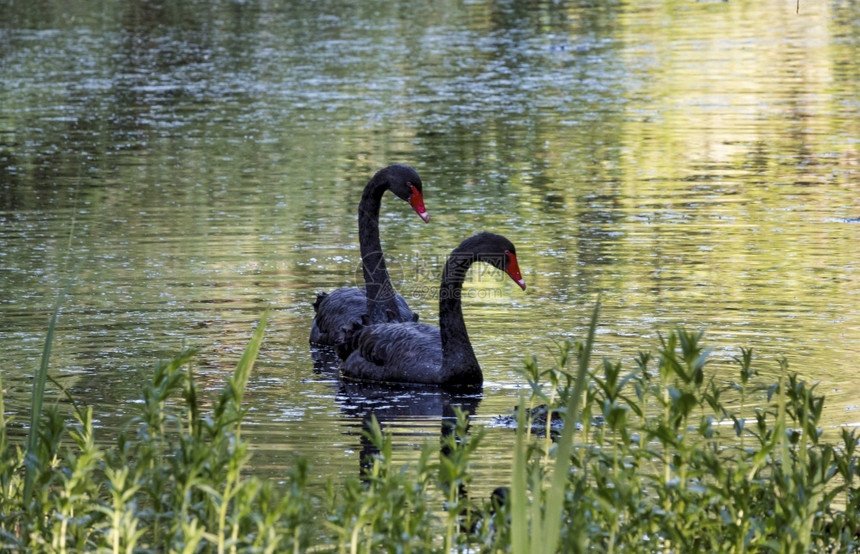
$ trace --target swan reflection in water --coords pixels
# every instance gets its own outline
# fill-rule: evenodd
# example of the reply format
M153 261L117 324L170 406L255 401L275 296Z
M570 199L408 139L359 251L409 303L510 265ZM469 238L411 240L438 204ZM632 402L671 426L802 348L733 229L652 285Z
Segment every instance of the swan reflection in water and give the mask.
M467 417L467 423L475 413L482 398L480 391L472 390L467 393L458 393L435 388L419 388L345 381L341 380L338 384L337 400L343 413L361 422L361 431L371 430L372 417L376 417L382 429L390 429L401 438L422 443L434 435L438 436L442 455L447 455L444 438L452 433L457 420L455 408L459 407ZM364 433L360 433L360 467L363 472L370 469L378 449ZM430 430L437 421L436 432Z
M459 407L469 420L475 414L482 399L482 392L480 388L446 390L438 387L417 387L413 385L402 385L352 381L340 378L338 371L339 359L332 351L322 348L312 348L315 373L327 379L333 379L332 385L335 390L335 398L342 413L350 419L359 422L358 429L355 433L358 437L360 449L360 470L362 474L371 467L378 450L362 431L369 431L373 415L383 430L390 429L400 437L407 437L417 442L422 443L434 436L439 437L439 445L445 444L443 439L452 432L457 419L455 408ZM446 454L443 448L440 454Z
M386 384L345 380L339 375L339 357L331 349L313 348L314 372L330 383L335 392L335 398L342 413L358 423L346 433L357 436L359 447L359 478L366 479L380 450L368 437L374 416L383 431L391 432L402 447L404 443L422 445L434 439L439 446L439 456L449 456L449 439L457 423L457 407L466 416L466 432L483 398L482 388L445 389L440 387ZM499 507L507 503L508 493L506 486L499 486L494 489L489 499L489 511L485 513L479 510L463 514L460 523L462 530L475 531L477 523L485 517L496 518ZM468 498L468 493L465 484L460 484L458 492L460 498Z

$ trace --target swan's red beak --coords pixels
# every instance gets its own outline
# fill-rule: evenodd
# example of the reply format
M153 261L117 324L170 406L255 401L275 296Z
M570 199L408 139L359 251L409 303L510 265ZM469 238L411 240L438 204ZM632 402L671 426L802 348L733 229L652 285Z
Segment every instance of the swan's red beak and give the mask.
M505 272L520 286L522 290L526 290L526 284L521 275L516 256L508 250L506 254L508 261Z
M414 185L410 185L412 192L409 201L410 204L421 219L425 222L429 222L430 217L425 208L422 194Z

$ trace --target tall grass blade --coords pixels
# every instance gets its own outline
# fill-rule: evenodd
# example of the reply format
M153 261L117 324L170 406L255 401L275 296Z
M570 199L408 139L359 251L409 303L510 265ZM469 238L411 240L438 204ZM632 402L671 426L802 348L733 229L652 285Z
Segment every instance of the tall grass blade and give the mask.
M585 346L579 361L574 388L568 399L566 412L564 416L564 427L557 446L555 465L550 487L547 494L545 518L543 524L544 552L553 553L557 551L560 536L561 516L570 464L570 455L572 448L574 433L578 416L579 403L584 391L600 306L600 301L598 297L592 314Z
M242 402L248 380L254 364L259 353L269 313L265 311L248 345L245 349L224 393L230 410L229 414L235 423L235 435L238 440L242 418ZM240 471L247 458L244 457L244 448L240 447L237 440L231 459L227 462L229 467L221 496L222 501L219 507L217 542L217 551L221 554L226 550L228 528L227 521L227 514L230 509L236 509L234 498L241 486L240 482L241 478ZM233 541L237 540L238 527L233 525Z
M49 323L42 352L39 370L34 377L31 405L31 415L25 462L26 470L25 475L24 498L25 506L30 501L39 463L37 451L40 433L40 422L44 400L44 395L47 379L48 370L55 330L60 309L64 298L72 286L73 279L69 279L66 285L57 296Z
M515 444L511 490L511 532L512 552L523 553L527 551L528 541L528 522L526 514L527 495L526 468L526 447L525 443L526 429L526 422L525 409L519 409L517 413L517 430ZM519 401L519 407L526 407L525 397L521 395Z
M248 379L258 356L265 332L269 312L265 312L257 326L251 340L245 349L238 363L231 380L231 384L235 392L235 401L237 406L241 405Z
M244 351L227 385L221 395L221 404L228 412L229 418L235 425L235 434L239 435L242 416L242 403L247 383L255 362L258 356L265 332L268 316L267 310L261 318L250 341Z

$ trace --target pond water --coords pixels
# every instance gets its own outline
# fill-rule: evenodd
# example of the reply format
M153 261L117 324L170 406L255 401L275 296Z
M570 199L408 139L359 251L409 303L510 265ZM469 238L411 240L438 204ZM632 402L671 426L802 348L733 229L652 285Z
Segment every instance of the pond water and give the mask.
M137 399L155 361L197 346L196 374L210 391L220 389L264 311L271 310L266 340L247 395L255 468L277 479L298 455L308 458L316 476L340 478L358 471L360 417L375 409L396 434L397 456L409 461L425 440L433 440L452 399L431 391L358 390L342 386L331 371L316 371L307 341L316 293L355 283L358 256L356 210L362 187L376 170L394 162L412 165L422 176L431 223L422 223L406 204L386 195L381 214L382 241L396 284L423 321L437 320L436 283L445 257L463 238L485 229L512 239L529 289L524 292L497 271L473 272L465 288L464 313L485 377L484 393L464 400L488 435L481 453L479 486L488 490L509 476L512 433L492 421L511 410L526 383L518 372L530 353L548 364L553 340L583 337L596 297L603 299L595 353L633 366L632 358L678 324L705 332L720 380L735 378L730 361L740 346L754 347L763 380L778 375L780 356L827 394L826 425L860 423L860 188L860 3L847 1L757 2L638 1L300 2L49 1L13 4L0 15L0 365L7 408L23 424L53 302L67 284L50 370L79 402L93 406L105 442L135 412Z

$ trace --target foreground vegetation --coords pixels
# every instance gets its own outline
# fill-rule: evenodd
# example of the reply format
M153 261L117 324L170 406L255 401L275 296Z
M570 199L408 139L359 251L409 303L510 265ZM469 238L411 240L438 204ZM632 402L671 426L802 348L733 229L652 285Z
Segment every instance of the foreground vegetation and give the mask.
M97 551L106 552L585 552L765 552L858 551L860 526L856 432L845 428L832 444L819 427L824 399L783 365L779 382L759 386L751 350L741 349L736 360L737 380L723 383L706 372L710 352L701 345L702 334L678 329L660 340L655 353L641 353L630 370L606 359L592 367L590 358L598 308L585 341L558 344L554 366L542 370L535 359L527 360L523 374L531 386L517 413L516 450L509 483L487 498L470 498L471 462L481 449L482 430L470 429L462 413L441 445L428 443L417 463L399 468L392 462L392 439L376 424L367 433L380 452L366 474L341 486L327 485L323 495L309 494L307 464L298 463L283 486L245 475L251 457L241 433L243 392L264 335L265 317L224 389L215 399L201 399L191 369L192 351L158 366L144 391L139 415L107 450L96 445L91 408L78 409L73 422L67 422L54 407L41 408L47 362L35 379L34 412L28 445L11 445L0 394L0 544L4 551L61 552ZM50 332L44 358L49 356Z

